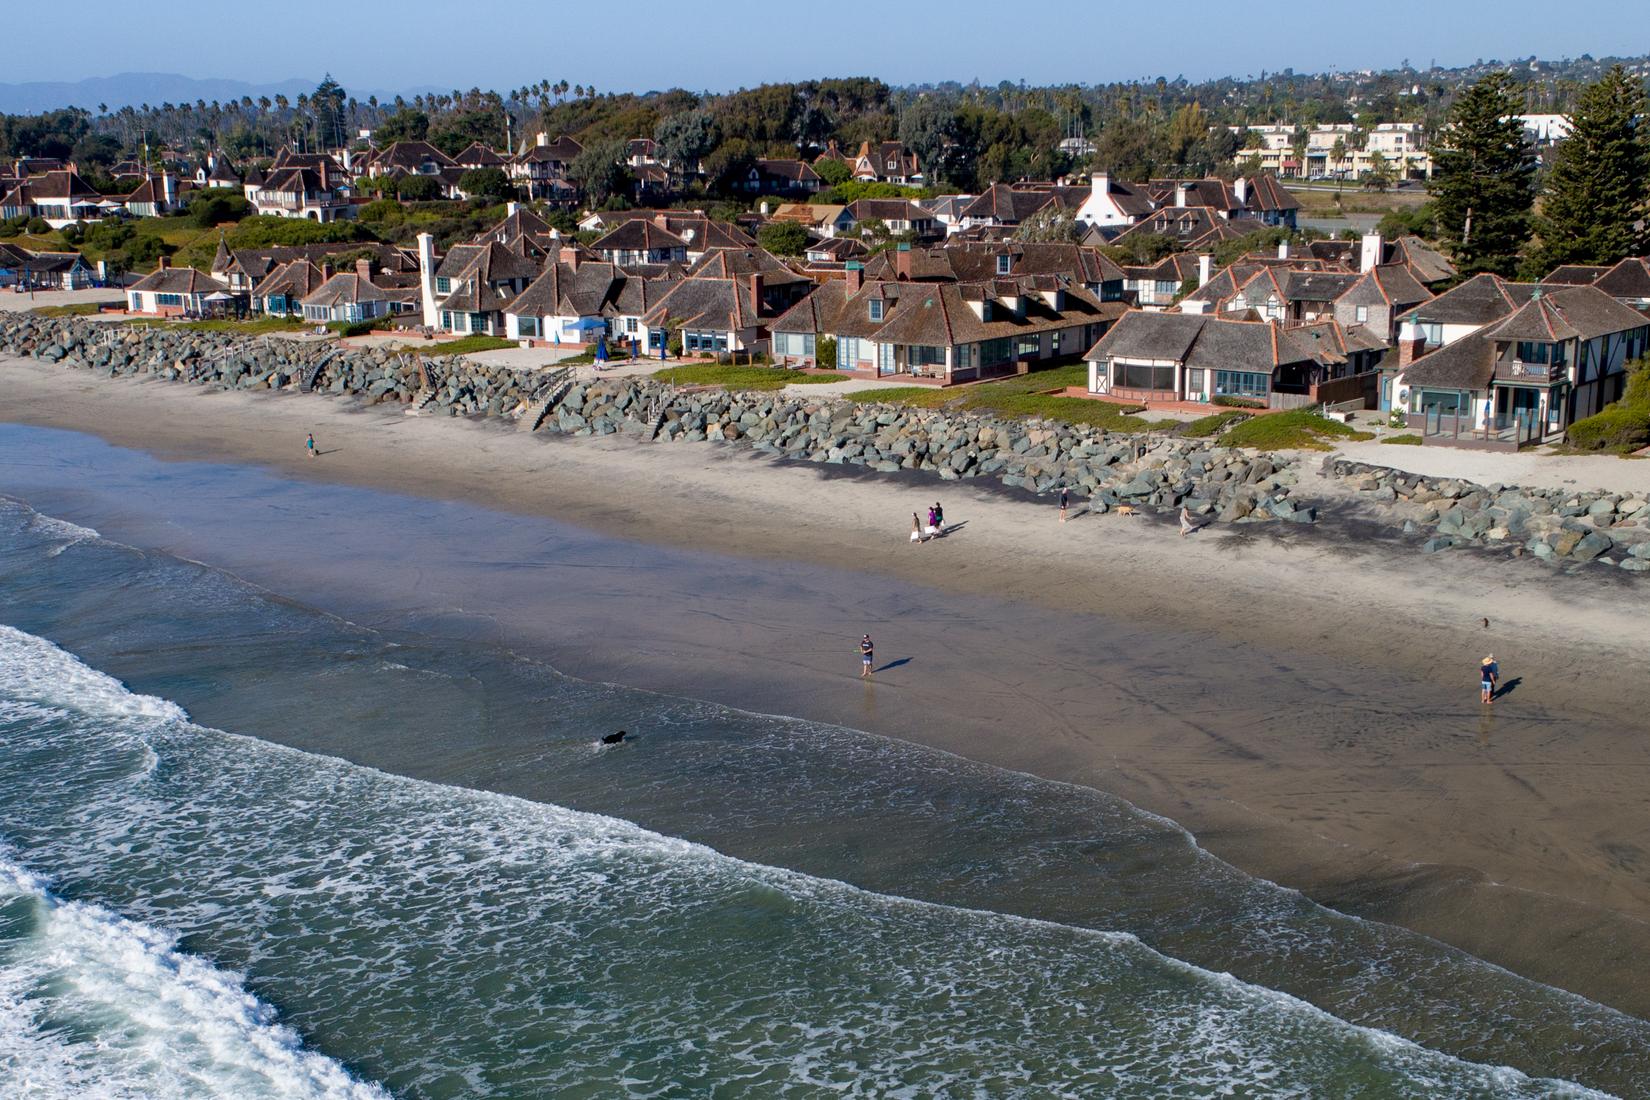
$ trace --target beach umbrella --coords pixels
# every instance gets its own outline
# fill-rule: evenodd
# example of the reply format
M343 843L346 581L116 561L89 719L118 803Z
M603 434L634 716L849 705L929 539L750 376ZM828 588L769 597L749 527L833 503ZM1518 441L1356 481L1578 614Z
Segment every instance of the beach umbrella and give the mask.
M580 318L573 327L578 331L587 331L598 329L605 328L606 324L604 319L592 317Z

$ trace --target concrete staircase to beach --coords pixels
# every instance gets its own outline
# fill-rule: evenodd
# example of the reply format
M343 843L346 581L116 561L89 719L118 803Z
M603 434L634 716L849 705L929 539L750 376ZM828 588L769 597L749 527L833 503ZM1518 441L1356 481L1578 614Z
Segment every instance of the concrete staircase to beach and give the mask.
M529 403L518 423L518 430L526 432L536 431L553 408L563 399L572 388L575 381L573 368L564 367L553 374L543 390L544 396Z
M315 362L305 367L300 376L300 392L306 393L313 392L316 381L321 371L336 355L338 351L334 349L326 352Z

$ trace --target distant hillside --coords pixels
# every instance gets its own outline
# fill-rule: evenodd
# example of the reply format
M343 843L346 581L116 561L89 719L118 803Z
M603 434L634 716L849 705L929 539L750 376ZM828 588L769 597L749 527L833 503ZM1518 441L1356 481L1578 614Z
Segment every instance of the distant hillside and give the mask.
M264 84L228 79L194 78L172 73L122 73L70 82L0 83L0 113L33 114L68 106L81 107L95 112L101 103L113 111L125 106L151 105L157 107L165 103L227 102L245 97L285 95L291 99L314 91L320 77L291 79ZM373 94L390 101L398 92L351 89L351 94L362 100ZM410 97L416 93L437 90L420 88L399 93Z

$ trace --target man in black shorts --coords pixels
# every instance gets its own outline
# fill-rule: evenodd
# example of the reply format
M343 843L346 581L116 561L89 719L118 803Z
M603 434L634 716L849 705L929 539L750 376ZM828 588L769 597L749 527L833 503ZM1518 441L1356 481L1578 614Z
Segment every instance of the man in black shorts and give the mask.
M862 678L868 677L872 674L874 661L873 643L870 635L866 634L862 638L860 645L860 650L862 662Z

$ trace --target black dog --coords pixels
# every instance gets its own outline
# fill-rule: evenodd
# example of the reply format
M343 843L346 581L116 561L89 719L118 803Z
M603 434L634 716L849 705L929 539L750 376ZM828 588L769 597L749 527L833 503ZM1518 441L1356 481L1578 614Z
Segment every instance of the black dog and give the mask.
M621 730L616 733L604 736L601 740L603 744L617 744L623 741L626 736L626 731Z

